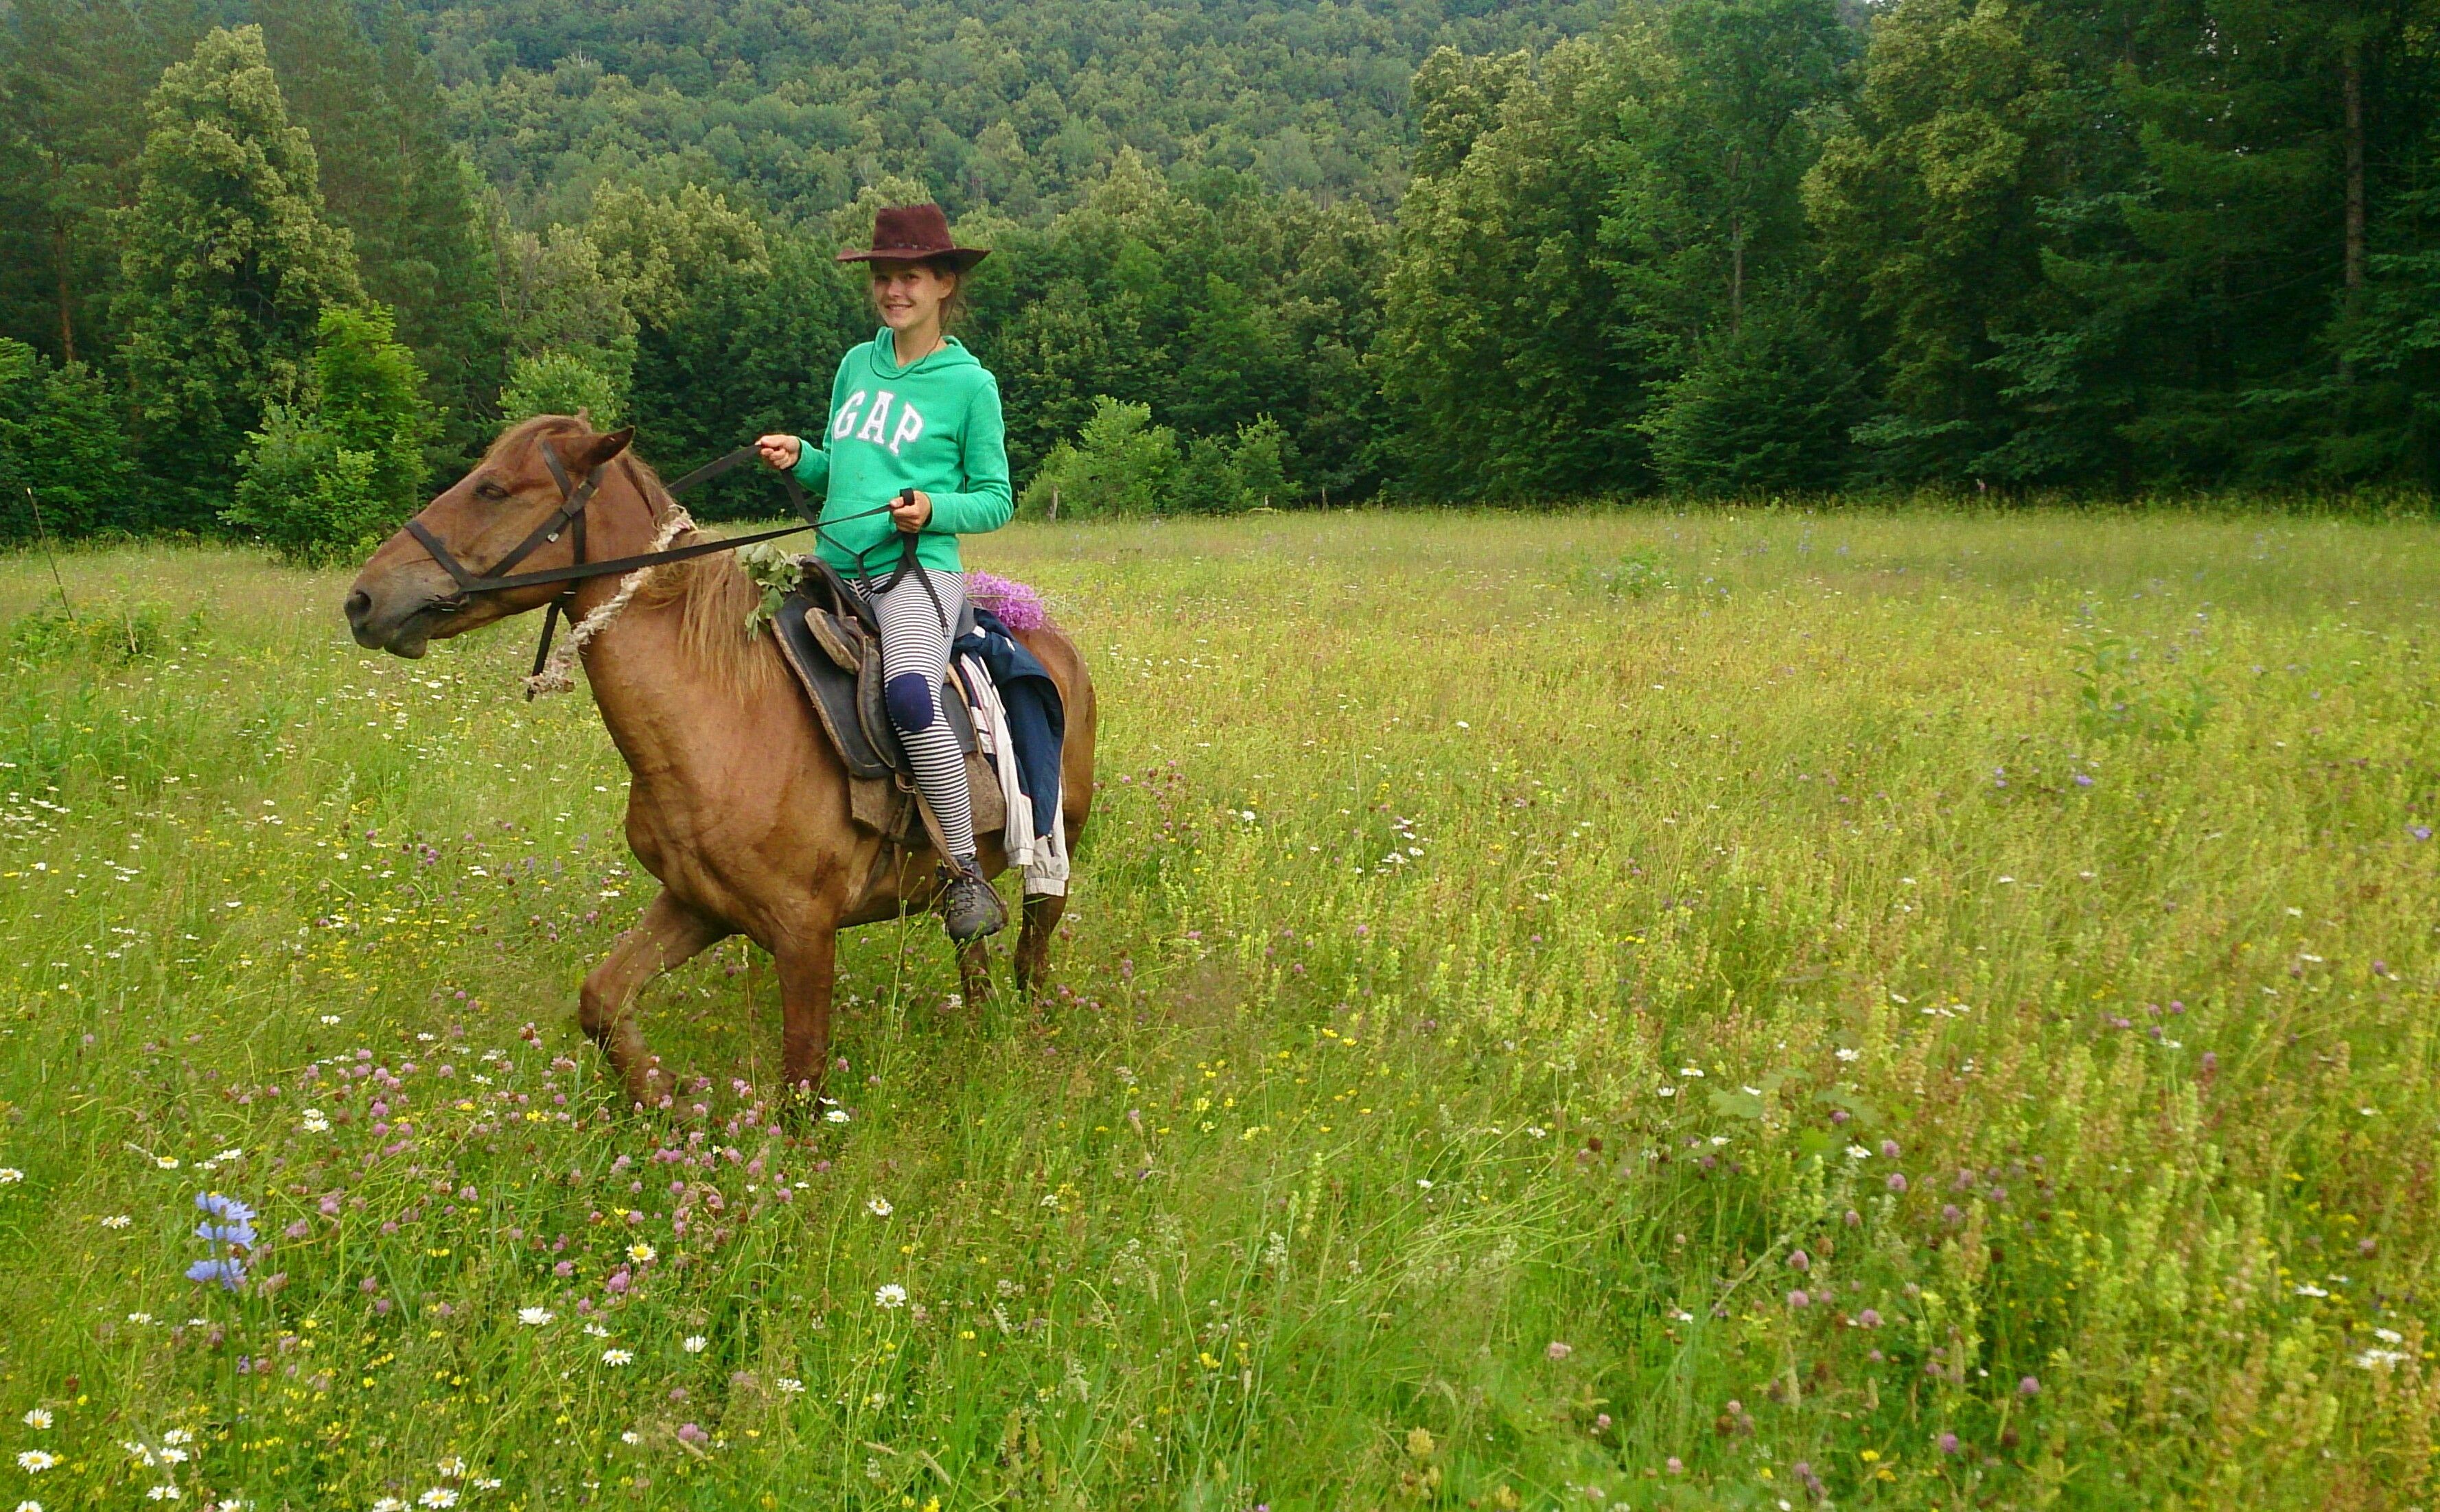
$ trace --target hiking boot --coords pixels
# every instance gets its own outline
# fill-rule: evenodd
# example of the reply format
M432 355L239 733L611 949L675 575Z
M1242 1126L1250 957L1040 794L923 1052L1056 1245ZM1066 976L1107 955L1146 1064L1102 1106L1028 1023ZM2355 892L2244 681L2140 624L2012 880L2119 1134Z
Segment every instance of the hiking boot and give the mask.
M937 903L949 938L960 945L996 933L1006 926L1008 915L1004 904L989 881L983 877L972 857L963 857L943 870L946 878Z

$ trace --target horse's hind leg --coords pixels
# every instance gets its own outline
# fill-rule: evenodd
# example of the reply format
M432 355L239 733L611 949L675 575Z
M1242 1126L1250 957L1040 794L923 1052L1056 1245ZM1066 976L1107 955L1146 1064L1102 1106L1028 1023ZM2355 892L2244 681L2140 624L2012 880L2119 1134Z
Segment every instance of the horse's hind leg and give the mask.
M984 939L976 939L960 947L957 958L963 1001L970 1008L980 1008L991 996L993 989L988 944Z
M1028 999L1042 988L1047 978L1050 944L1067 906L1066 894L1034 894L1024 897L1022 926L1014 959L1014 978L1019 999Z
M580 998L580 1019L586 1034L601 1047L624 1081L630 1102L644 1108L657 1107L668 1101L674 1084L648 1053L639 1024L629 1011L637 994L655 977L683 963L732 931L676 903L665 890L650 903L635 927L621 936L609 955L587 975Z

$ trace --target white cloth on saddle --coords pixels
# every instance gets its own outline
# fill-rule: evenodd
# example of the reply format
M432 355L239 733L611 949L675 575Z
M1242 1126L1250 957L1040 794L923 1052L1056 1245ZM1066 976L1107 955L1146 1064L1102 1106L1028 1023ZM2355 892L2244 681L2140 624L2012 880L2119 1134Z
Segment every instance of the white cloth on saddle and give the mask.
M998 777L1007 814L1002 845L1010 865L1023 873L1025 895L1065 895L1070 870L1064 837L1064 814L1057 792L1050 795L1053 822L1050 834L1036 837L1032 832L1033 806L1024 787L1013 740L1007 738L1007 713L987 670L973 657L959 657L954 664L973 715L979 746Z

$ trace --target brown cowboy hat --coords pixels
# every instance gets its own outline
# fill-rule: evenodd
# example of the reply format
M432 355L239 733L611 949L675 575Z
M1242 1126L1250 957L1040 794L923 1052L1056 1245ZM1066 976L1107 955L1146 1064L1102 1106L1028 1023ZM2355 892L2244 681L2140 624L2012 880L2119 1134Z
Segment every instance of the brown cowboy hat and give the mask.
M936 202L908 207L884 207L877 209L871 247L840 251L836 260L841 262L946 260L961 274L989 255L988 249L957 246L951 235L944 212Z

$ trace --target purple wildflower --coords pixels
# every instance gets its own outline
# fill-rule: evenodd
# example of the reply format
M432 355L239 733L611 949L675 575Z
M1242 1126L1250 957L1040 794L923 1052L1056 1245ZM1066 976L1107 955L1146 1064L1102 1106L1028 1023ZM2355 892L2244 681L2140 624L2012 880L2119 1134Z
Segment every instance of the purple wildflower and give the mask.
M1563 1341L1552 1341L1546 1347L1545 1353L1547 1359L1552 1361L1565 1360L1572 1352L1572 1346Z
M1881 1324L1882 1319L1875 1309L1866 1306L1857 1317L1857 1323L1866 1328L1878 1328Z
M2417 841L2428 841L2432 836L2432 829L2429 826L2417 824L2409 826L2409 832Z
M1792 1309L1802 1309L1809 1305L1811 1300L1803 1289L1794 1289L1787 1294L1787 1305Z
M2021 1378L2018 1389L2019 1396L2030 1399L2037 1395L2041 1388L2036 1376L2028 1375Z
M1960 1440L1953 1431L1945 1431L1938 1437L1938 1448L1944 1455L1957 1455L1960 1451Z
M1785 1262L1789 1269L1802 1272L1809 1269L1809 1257L1803 1250L1799 1249L1792 1251Z
M1907 1178L1901 1173L1893 1173L1887 1179L1886 1187L1893 1194L1904 1194L1908 1188Z
M1013 632L1028 632L1049 626L1050 617L1038 591L1027 585L984 571L973 570L964 574L968 598L994 614Z
M1894 1139L1885 1139L1880 1145L1880 1152L1883 1157L1889 1159L1897 1159L1901 1154L1901 1146Z

